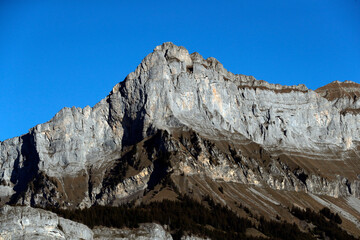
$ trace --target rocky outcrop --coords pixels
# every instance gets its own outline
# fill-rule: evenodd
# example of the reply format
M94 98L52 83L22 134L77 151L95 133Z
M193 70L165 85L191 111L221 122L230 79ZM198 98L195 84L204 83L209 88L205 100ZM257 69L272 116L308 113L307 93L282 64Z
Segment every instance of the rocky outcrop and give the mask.
M142 223L138 228L130 229L126 228L122 229L101 227L97 227L92 230L82 224L59 217L54 213L40 209L37 209L29 207L12 207L7 205L0 209L0 239L37 239L82 239L86 240L95 239L140 239L145 240L149 239L164 240L172 240L171 236L161 225L154 223Z
M161 225L154 223L146 223L144 224L140 224L139 228L131 229L119 229L113 228L97 227L93 230L95 235L94 234L94 239L118 240L122 239L137 240L173 240L172 236L167 232L164 229Z
M198 53L189 54L186 49L168 42L154 49L126 79L114 86L110 94L92 108L64 108L49 122L35 126L26 134L0 143L0 161L1 199L15 203L44 206L51 205L67 208L87 207L93 204L112 204L123 198L129 199L136 193L145 193L161 180L154 176L177 175L205 175L215 181L237 182L282 190L310 192L332 196L360 196L359 166L360 117L358 113L360 102L358 98L359 85L352 82L334 83L314 91L307 89L304 85L294 86L283 86L258 80L251 76L236 75L229 72L214 58L205 59ZM175 135L192 131L198 139L196 149L189 151L192 137L185 142ZM169 137L161 139L151 147L141 145L160 132L167 133ZM163 154L178 154L185 148L182 158L173 159L170 164L162 164Z
M0 239L52 239L93 239L93 232L85 225L62 218L51 212L39 209L35 209L30 207L12 207L8 205L0 209Z
M335 81L317 89L316 92L322 96L323 97L330 101L337 101L341 99L347 99L349 104L349 105L354 104L358 104L357 99L358 99L360 95L360 91L359 84L348 80L343 82L337 81ZM358 107L360 106L355 106Z

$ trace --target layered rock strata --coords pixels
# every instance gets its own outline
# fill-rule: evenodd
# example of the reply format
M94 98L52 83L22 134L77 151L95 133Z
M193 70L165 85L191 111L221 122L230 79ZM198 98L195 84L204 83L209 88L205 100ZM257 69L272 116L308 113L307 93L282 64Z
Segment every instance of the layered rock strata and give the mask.
M2 203L7 202L44 206L51 205L67 208L88 207L94 204L118 204L134 196L140 197L153 187L157 174L190 175L204 175L215 181L243 183L280 190L308 192L336 197L347 196L360 197L360 175L359 154L360 122L358 94L360 87L354 82L333 83L314 92L303 85L295 86L283 86L258 80L251 76L236 75L229 72L214 58L205 59L198 53L189 54L186 49L167 42L154 49L126 79L114 86L110 94L93 107L77 108L64 108L47 123L37 125L26 134L0 143L0 190ZM165 157L160 154L180 155L183 149L194 148L186 144L194 138L197 145L194 151L184 150L181 160L175 159L159 168L159 162ZM143 145L159 133L167 135L151 145Z

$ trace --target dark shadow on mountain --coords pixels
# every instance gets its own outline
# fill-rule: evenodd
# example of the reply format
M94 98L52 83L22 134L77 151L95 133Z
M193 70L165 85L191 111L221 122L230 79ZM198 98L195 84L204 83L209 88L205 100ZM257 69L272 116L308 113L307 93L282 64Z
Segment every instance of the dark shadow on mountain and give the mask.
M144 147L148 155L148 159L152 160L154 168L149 180L147 184L150 191L158 184L166 177L168 173L167 171L170 166L170 153L167 149L165 145L166 141L169 141L169 134L165 131L158 131L155 135L148 140L144 142Z
M136 118L134 119L133 120L127 111L125 111L125 115L122 121L122 125L124 136L123 134L122 142L122 146L128 146L133 145L139 142L143 139L142 132L144 126L142 112L137 112L136 114Z
M148 187L146 187L150 190L153 190L155 186L161 182L167 175L168 172L167 171L169 166L167 162L167 161L169 158L170 154L166 153L168 154L164 154L159 158L154 161L154 167L153 171L150 176L148 183L147 182Z
M11 204L17 203L20 198L24 195L28 187L29 182L32 181L37 174L39 169L38 166L40 159L38 154L36 150L34 138L32 134L28 133L20 137L22 141L21 149L19 155L14 163L13 170L11 176L11 182L15 184L13 190L16 192L12 196L9 202Z
M121 103L125 106L123 110L124 114L122 119L118 118L119 112L118 114L116 106L117 101L122 101L117 97L113 98L111 94L107 101L109 104L109 124L112 126L116 126L119 122L121 125L123 130L122 145L124 147L133 145L143 140L144 121L144 117L146 113L144 106L147 100L147 97L143 90L140 89L136 92L131 94L132 97L129 97L128 89L126 88L125 84L127 80L126 79L120 83L120 87L119 90L122 98L129 100L125 103ZM152 130L149 133L149 128L145 131L151 135ZM132 104L128 104L129 101Z
M132 166L131 163L135 161L136 151L136 146L133 146L132 149L123 156L121 158L117 159L114 165L110 171L109 172L108 176L105 177L103 181L103 187L109 187L113 188L118 184L124 180L125 180L126 173L129 167L129 165Z

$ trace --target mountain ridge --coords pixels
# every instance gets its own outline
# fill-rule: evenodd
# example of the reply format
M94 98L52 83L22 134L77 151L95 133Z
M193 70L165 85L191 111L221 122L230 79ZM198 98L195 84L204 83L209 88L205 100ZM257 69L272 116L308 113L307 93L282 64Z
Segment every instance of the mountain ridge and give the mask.
M219 61L213 57L209 57L205 60L198 52L194 52L189 56L193 56L198 61L204 61L209 62L215 66L219 64L218 68L214 67L217 69L223 69L229 74L236 76L245 82L249 82L252 83L248 86L242 86L245 87L251 87L266 88L274 90L278 90L289 91L293 90L308 91L312 91L320 93L322 89L330 88L336 83L339 87L344 84L356 88L356 87L360 88L360 84L349 80L342 81L335 80L329 83L314 90L308 89L304 84L292 85L285 85L274 83L270 83L263 80L256 80L253 76L249 75L238 74L234 74L231 72L227 71ZM102 100L101 100L92 107L88 105L82 108L74 106L72 107L64 107L52 117L49 121L35 125L28 130L30 131L37 126L48 122L52 120L58 114L66 109L74 109L72 108L81 109L85 109L92 108L96 107L96 105L100 104ZM166 42L161 45L157 46L153 51L159 50L163 48L163 46L174 46L178 47L171 42ZM113 89L110 91L108 96L103 99L104 100L110 95L117 91L120 85L124 81L122 81L114 85ZM179 48L187 52L186 48L179 46ZM133 74L136 70L130 73L124 80L128 79L129 75ZM8 139L6 139L0 142L4 142L17 136L15 136ZM28 133L24 133L18 137L20 137ZM319 95L325 95L323 92ZM138 67L138 69L141 65L141 62Z
M78 208L90 207L94 205L117 205L131 201L146 202L169 198L173 199L180 194L192 194L195 200L208 195L238 212L235 201L242 201L262 215L272 218L278 214L289 220L293 217L283 209L291 203L317 210L326 205L342 215L355 233L359 232L360 204L360 177L359 156L360 116L356 113L360 107L360 100L342 93L348 88L334 89L333 85L345 85L356 95L359 85L351 82L331 83L314 91L307 89L305 85L285 86L268 83L250 76L230 73L214 58L203 59L199 53L189 54L185 48L165 43L154 49L125 80L115 85L109 95L93 107L77 108L63 108L50 120L31 129L27 134L0 142L0 174L1 204L6 202L45 207ZM339 98L327 99L330 86L332 96L340 91Z

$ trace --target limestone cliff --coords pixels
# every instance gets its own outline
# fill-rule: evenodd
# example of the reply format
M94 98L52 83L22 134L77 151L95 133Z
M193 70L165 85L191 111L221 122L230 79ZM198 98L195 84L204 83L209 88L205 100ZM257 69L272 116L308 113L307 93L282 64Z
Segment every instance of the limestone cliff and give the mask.
M315 91L307 89L304 85L294 86L284 86L268 83L250 76L236 75L228 71L214 58L205 59L198 53L189 54L186 49L168 42L154 49L125 80L115 85L109 95L93 107L77 108L64 108L47 123L37 125L26 134L0 143L0 190L2 202L19 203L36 206L46 206L51 205L66 208L88 207L94 204L115 205L134 199L149 201L157 198L150 194L169 177L179 193L210 194L220 201L229 204L229 198L221 195L213 187L222 184L233 193L240 191L245 186L255 196L269 200L278 207L280 200L260 191L284 191L288 194L304 193L312 199L318 195L351 200L353 204L346 205L349 221L358 225L359 214L360 180L359 148L360 134L360 85L353 82L334 82ZM267 211L271 216L279 214L279 210ZM298 205L312 205L311 201L304 201ZM176 195L176 191L164 197ZM266 206L260 202L258 208Z

